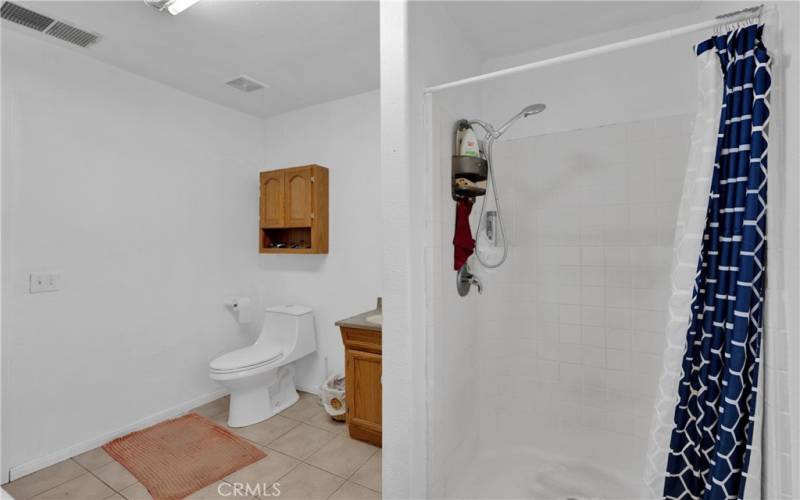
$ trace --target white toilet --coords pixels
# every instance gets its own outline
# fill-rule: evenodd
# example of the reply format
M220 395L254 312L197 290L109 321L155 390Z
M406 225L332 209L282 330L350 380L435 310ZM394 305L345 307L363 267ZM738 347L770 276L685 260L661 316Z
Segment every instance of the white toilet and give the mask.
M253 345L227 353L209 362L210 377L230 389L230 404L228 422L229 427L242 427L266 420L295 403L299 399L294 382L294 366L289 363L316 351L315 326L311 308L297 305L286 305L267 308L261 333Z

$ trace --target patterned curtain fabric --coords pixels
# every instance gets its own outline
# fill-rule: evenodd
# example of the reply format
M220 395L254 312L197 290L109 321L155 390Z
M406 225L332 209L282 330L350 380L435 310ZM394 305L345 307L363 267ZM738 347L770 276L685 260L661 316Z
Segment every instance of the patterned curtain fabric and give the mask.
M707 219L708 199L717 151L717 138L720 120L720 106L723 94L723 78L718 57L713 50L696 56L697 88L696 113L693 126L673 244L673 253L670 278L671 292L668 302L669 318L664 331L666 343L662 356L662 372L659 381L650 430L647 456L643 478L647 491L643 496L654 499L661 498L664 490L665 473L674 423L675 406L678 400L678 389L682 376L682 363L685 353L686 335L690 317L697 266Z
M710 39L697 46L698 55L708 50L717 51L725 85L705 229L697 270L680 385L664 485L664 497L679 499L726 499L743 497L753 434L757 397L763 313L766 246L767 152L768 97L771 83L768 54L761 40L762 26L749 25Z

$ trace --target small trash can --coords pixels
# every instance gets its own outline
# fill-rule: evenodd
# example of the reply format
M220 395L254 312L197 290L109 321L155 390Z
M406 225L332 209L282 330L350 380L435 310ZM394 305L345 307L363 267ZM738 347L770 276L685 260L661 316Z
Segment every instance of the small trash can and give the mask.
M346 420L345 379L344 375L337 374L329 377L320 387L320 394L325 410L334 420L342 422Z

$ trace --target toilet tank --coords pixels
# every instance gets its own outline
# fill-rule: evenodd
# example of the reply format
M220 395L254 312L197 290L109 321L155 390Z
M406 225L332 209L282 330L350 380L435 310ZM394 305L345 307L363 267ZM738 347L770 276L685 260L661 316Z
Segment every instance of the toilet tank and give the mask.
M315 325L313 313L310 307L298 305L282 305L267 308L261 332L256 343L267 343L279 346L283 352L287 363L316 351Z

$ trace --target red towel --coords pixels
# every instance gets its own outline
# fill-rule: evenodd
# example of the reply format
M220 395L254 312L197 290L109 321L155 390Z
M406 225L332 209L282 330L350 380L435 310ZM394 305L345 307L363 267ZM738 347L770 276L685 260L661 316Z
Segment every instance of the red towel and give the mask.
M473 204L473 200L468 198L463 198L458 201L456 209L455 226L455 231L453 240L454 250L454 269L459 270L466 262L469 257L473 253L475 246L475 242L472 236L469 219Z

